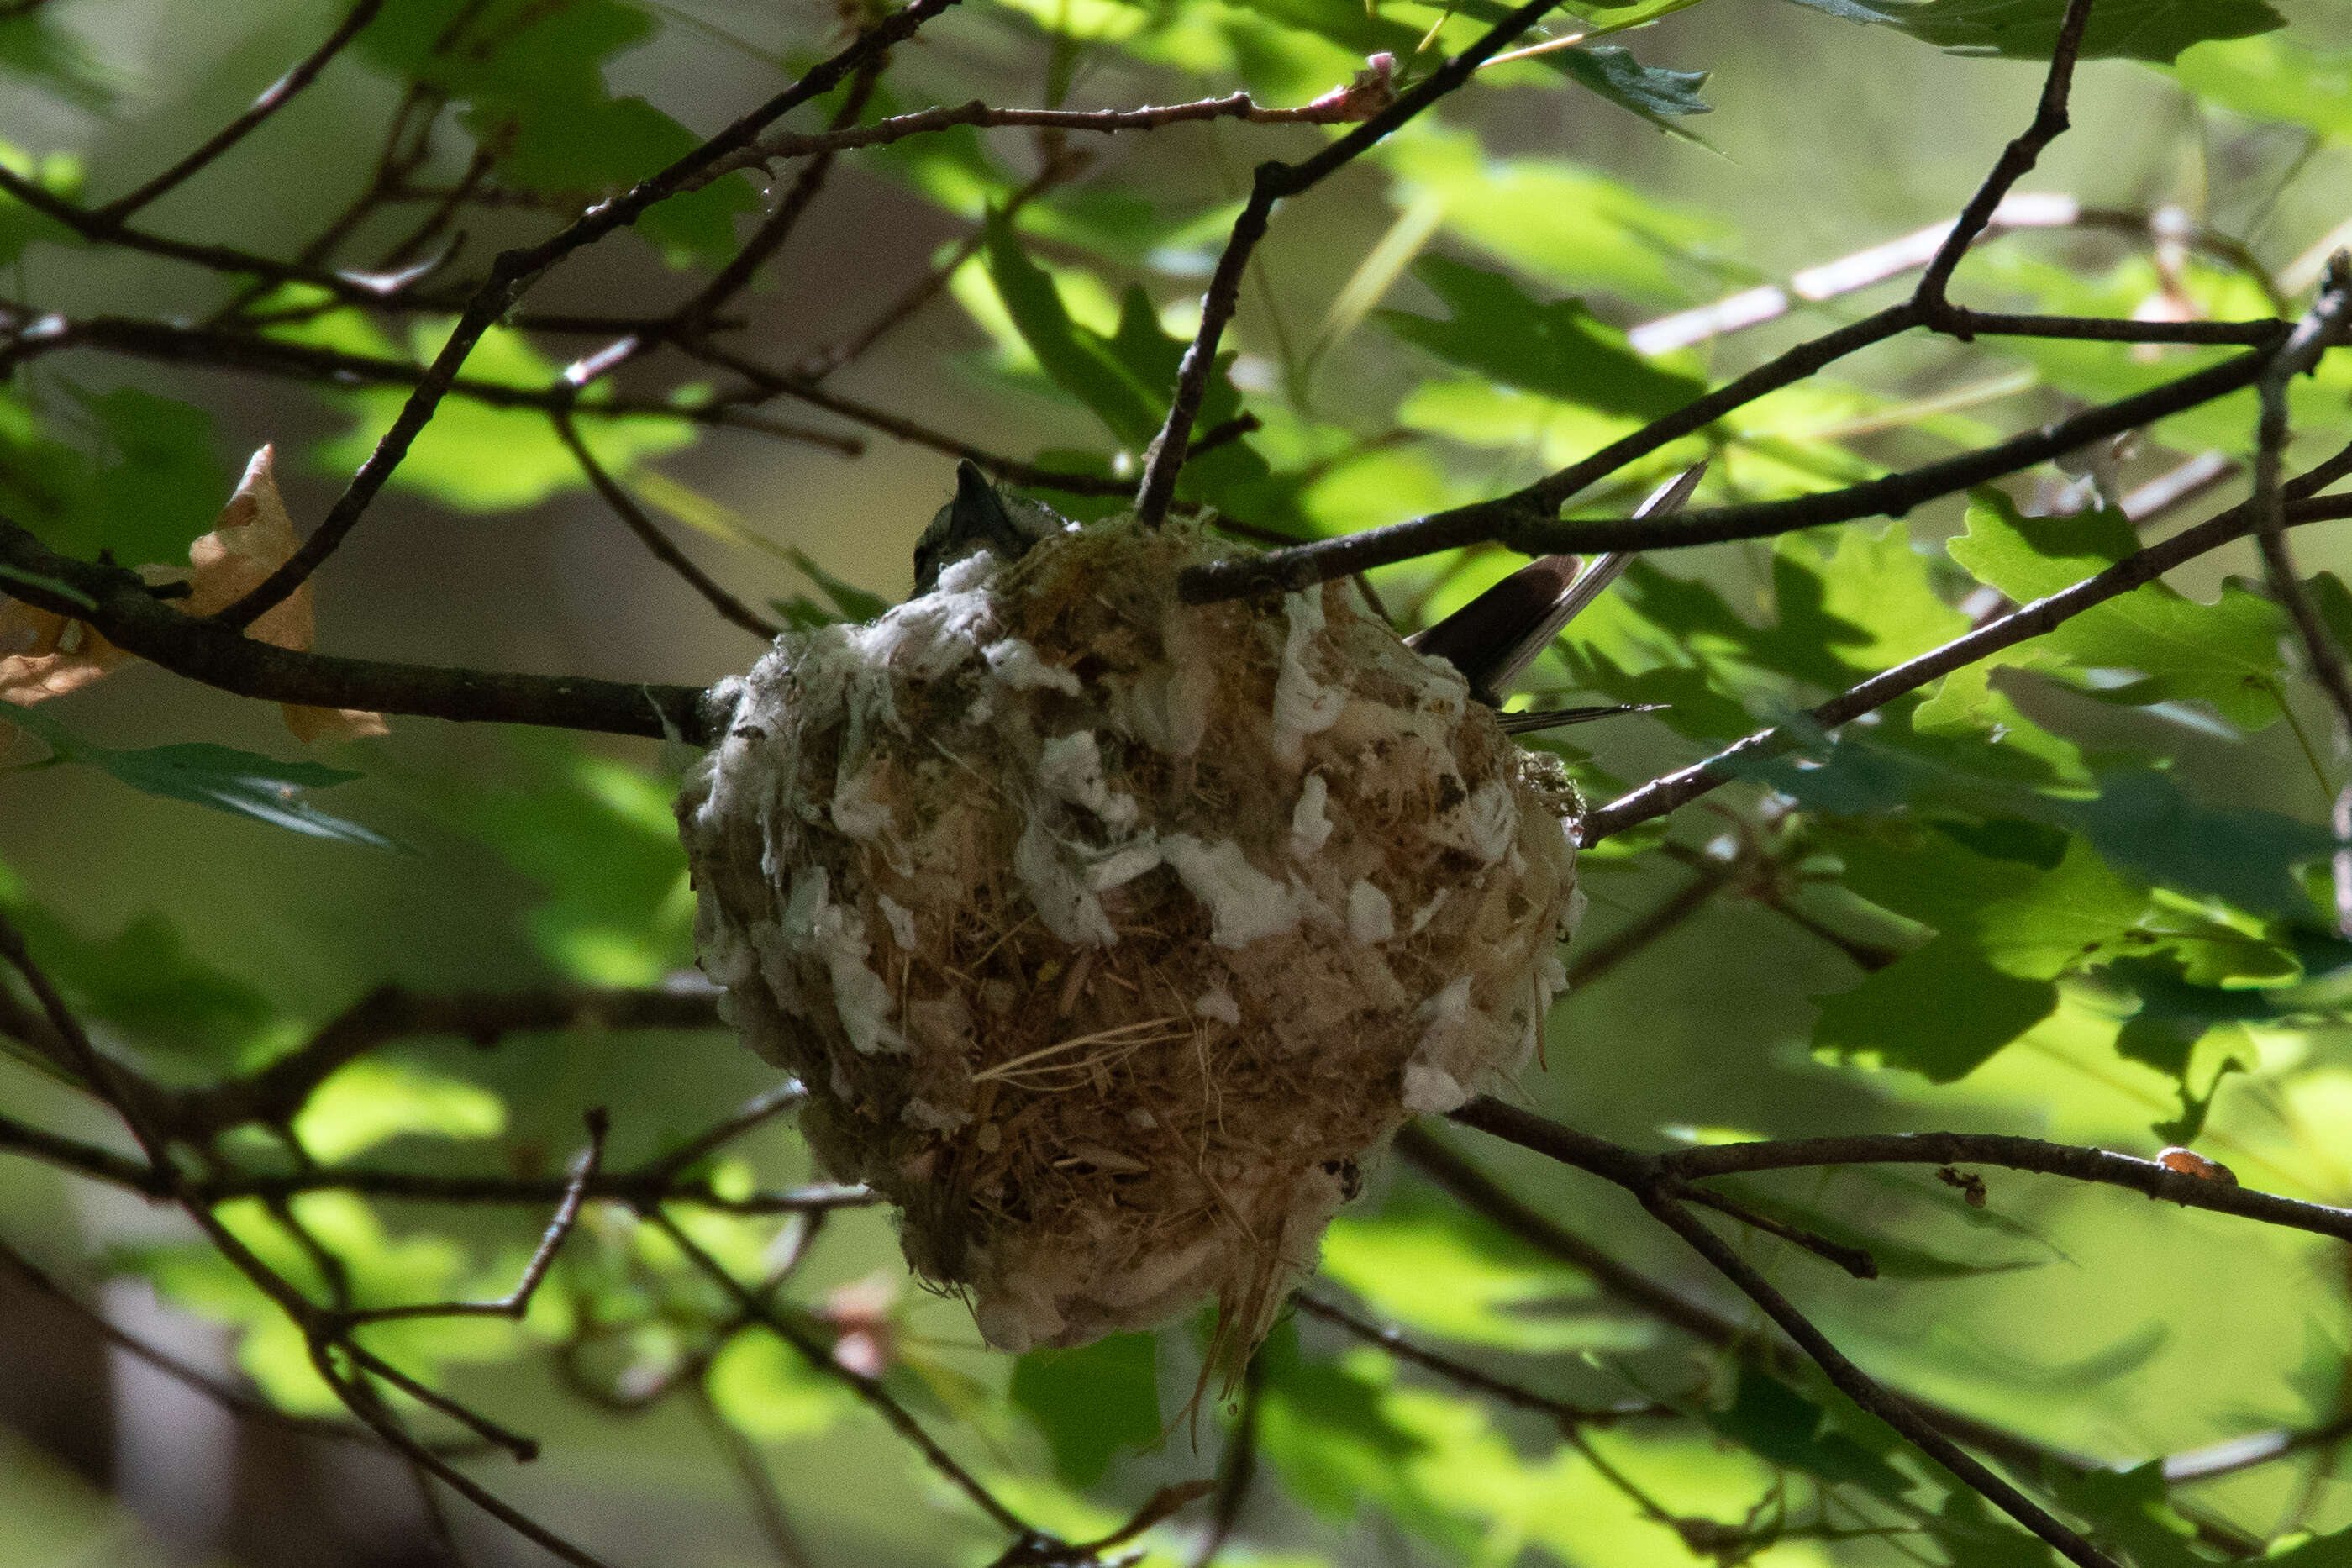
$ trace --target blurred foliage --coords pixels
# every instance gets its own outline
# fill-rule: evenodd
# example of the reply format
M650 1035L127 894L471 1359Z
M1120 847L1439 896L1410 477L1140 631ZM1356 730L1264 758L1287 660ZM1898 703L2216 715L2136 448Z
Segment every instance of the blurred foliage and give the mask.
M1707 879L1704 907L1581 985L1550 1020L1546 1111L1630 1142L1961 1125L2149 1152L2192 1141L2252 1186L2352 1201L2352 946L2334 927L2328 804L2344 781L2336 744L2282 615L2242 560L2142 586L1834 734L1801 710L2102 568L2171 521L2127 516L2131 488L2205 453L2242 464L2252 448L2251 393L2177 415L1946 509L1703 552L1659 552L1534 668L1530 693L1664 707L1548 741L1591 797L1703 757L1765 723L1798 741L1706 805L1587 856L1594 910L1571 964ZM379 1321L360 1342L426 1389L527 1411L550 1443L605 1447L687 1509L726 1450L676 1460L638 1414L674 1400L703 1410L769 1463L833 1561L982 1562L1002 1548L859 1397L878 1389L941 1436L1014 1510L1068 1540L1118 1530L1156 1488L1206 1474L1247 1406L1257 1488L1222 1560L1266 1568L1332 1563L2034 1565L2053 1559L1736 1315L1712 1341L1612 1294L1606 1280L1468 1211L1405 1168L1379 1177L1331 1229L1313 1288L1475 1374L1473 1380L1346 1335L1318 1314L1286 1320L1243 1391L1204 1383L1194 1325L1008 1360L979 1352L960 1305L911 1289L877 1215L760 1213L742 1200L815 1177L789 1124L762 1121L676 1173L710 1203L592 1203L520 1322L474 1315ZM1275 220L1196 427L1255 421L1186 468L1180 496L1263 534L1329 535L1500 493L1627 433L1887 292L1812 299L1786 321L1645 353L1628 330L1835 253L1791 256L1780 211L1719 194L1752 168L1707 150L1719 104L1804 102L1836 142L1826 206L1885 161L1866 130L1882 74L1924 53L2044 58L2058 0L1570 0L1549 47L1497 65ZM1740 1241L1844 1346L1905 1389L2005 1428L2038 1464L2009 1465L2132 1568L2185 1568L2231 1556L2324 1568L2352 1559L2352 1504L2333 1438L2208 1479L2167 1480L2164 1454L2344 1416L2352 1317L2336 1244L2005 1176L1845 1169L1727 1184L1756 1210L1874 1254L1882 1278L1861 1285L1759 1232ZM362 278L473 268L661 168L877 13L661 0L394 0L260 142L318 199L247 220L235 182L199 183L140 219L292 257L429 122L436 138L404 180L313 258ZM1065 164L1084 134L946 130L845 158L888 248L919 208L952 265L910 371L877 378L946 406L956 436L1064 475L1130 478L1165 411L1250 161L1304 154L1324 130L1186 127ZM692 894L668 811L674 783L649 757L538 738L281 761L205 739L103 745L53 711L10 709L41 745L5 753L10 773L70 762L151 795L218 808L222 877L287 865L268 828L308 834L294 876L365 899L385 873L362 849L415 844L435 911L479 985L664 986L692 964ZM2086 163L2084 222L1989 240L1954 287L1970 303L2087 315L2242 319L2299 308L2352 205L2352 42L2338 16L2261 0L2098 0L2076 138L2109 138ZM281 1122L224 1131L218 1168L313 1188L217 1211L235 1238L318 1301L361 1309L488 1299L512 1289L544 1219L541 1208L399 1201L334 1184L361 1176L548 1180L578 1144L578 1110L609 1106L614 1165L685 1148L760 1070L655 1032L617 1044L581 1027L390 1043L323 1075ZM1247 91L1300 104L1391 52L1408 85L1507 8L1482 0L969 0L897 53L861 109L837 88L789 123L801 130L977 98L1097 108ZM1885 354L1756 400L1579 497L1572 515L1614 516L1659 479L1704 458L1702 505L1828 490L1969 448L2179 377L2235 351L2011 338ZM135 850L86 847L125 918L79 908L91 889L0 872L0 904L101 1044L173 1086L284 1061L331 1021L294 997L309 971L406 973L397 936L221 931L182 911L215 897L166 887ZM243 457L205 374L92 356L38 357L0 392L0 509L58 550L130 564L184 558ZM0 195L0 310L243 321L286 348L369 362L368 384L330 374L278 407L315 474L341 482L391 423L455 318L381 308L311 285L207 277L199 298ZM0 6L0 165L67 200L101 201L165 165L196 124L114 0ZM750 518L693 488L717 376L683 369L580 394L578 427L596 459L653 510L697 530L723 578L782 560L795 626L872 616L903 580L859 582L827 566L856 531L809 518L791 488ZM214 1246L17 1186L25 1224L71 1236L92 1283L143 1279L173 1307L228 1327L237 1366L291 1410L341 1409L296 1325ZM393 480L487 532L548 504L597 503L542 410L458 395L418 440ZM642 251L564 297L563 309L638 315L686 299L779 193L748 171L657 205L634 226ZM1701 1303L1723 1297L1637 1215L1558 1172L1497 1158L1497 1173L1578 1233ZM491 329L465 369L487 387L545 392L597 341L522 319ZM1425 622L1517 564L1485 548L1377 573L1399 619ZM2293 389L2293 466L2352 441L2352 368L2340 356ZM0 1112L101 1138L28 1048L0 1056ZM205 25L270 58L333 24L318 4L216 9ZM1800 228L1859 244L1948 216L1952 191L1908 185L1851 221ZM0 1532L47 1542L54 1488L0 1449ZM1717 195L1609 153L1645 137L1706 161ZM623 1559L739 1562L713 1535L623 1540ZM1697 62L1709 17L1739 5L1762 40ZM1939 81L1998 83L2022 126L2025 68L1963 60ZM1186 1561L1203 1506L1136 1543L1148 1563ZM2352 596L2332 570L2306 584L2340 637ZM1913 104L1923 160L1958 101ZM761 1293L747 1313L689 1247ZM1041 491L1074 516L1118 499ZM404 1417L447 1425L409 1393L387 1396ZM800 247L771 285L789 311Z

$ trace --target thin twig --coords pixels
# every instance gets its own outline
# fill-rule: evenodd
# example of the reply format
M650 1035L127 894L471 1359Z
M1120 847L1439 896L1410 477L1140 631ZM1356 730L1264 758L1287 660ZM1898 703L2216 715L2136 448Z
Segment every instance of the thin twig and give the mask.
M684 553L660 529L629 493L601 465L580 437L569 413L558 411L550 416L557 434L600 497L655 558L696 591L724 619L767 641L781 635L782 628L752 610Z
M756 1522L781 1568L814 1568L814 1561L791 1516L773 1476L756 1446L728 1421L707 1389L697 1379L695 1405L697 1412L734 1473Z
M2121 1187L2157 1199L2344 1240L2352 1240L2352 1209L2320 1205L2172 1170L2154 1160L2008 1134L1947 1132L1863 1134L1713 1145L1645 1155L1482 1095L1452 1114L1452 1120L1630 1187L1667 1186L1669 1197L1686 1196L1672 1184L1742 1173L1872 1163L1917 1163L1962 1166L1990 1165Z
M827 148L804 165L774 210L710 280L672 314L671 321L677 331L697 332L706 330L712 318L787 241L825 183L839 150ZM887 62L886 57L877 56L856 72L834 117L830 134L845 134L863 113Z
M310 1436L370 1447L381 1447L379 1436L364 1426L288 1414L264 1400L258 1399L125 1331L101 1312L81 1301L47 1272L5 1240L0 1238L0 1262L37 1291L75 1314L111 1345L206 1398L239 1419L272 1426Z
M1728 867L1718 873L1711 866L1698 868L1696 876L1670 897L1580 953L1567 968L1571 990L1590 984L1675 930L1704 909L1729 882Z
M35 962L20 931L5 914L0 914L0 957L19 973L89 1090L118 1113L145 1155L153 1179L168 1186L178 1178L165 1142L152 1125L122 1084L135 1074L111 1062L98 1049L44 969Z
M520 1321L577 1220L589 1185L600 1169L609 1126L609 1116L603 1108L594 1108L585 1114L589 1142L536 1249L527 1261L515 1287L507 1296L489 1301L457 1301L361 1310L342 1314L351 1326L402 1319L465 1316L494 1316Z
M347 1375L334 1364L331 1346L315 1339L309 1347L312 1365L331 1389L387 1443L487 1513L574 1568L608 1568L604 1562L514 1508L408 1435L364 1382Z
M2042 152L2069 127L2068 105L2074 73L2095 0L2069 0L2053 44L2052 57L2033 117L2026 131L2011 142L1961 213L1926 268L1913 298L1934 324L1942 325L1953 314L1948 300L1948 286L1962 257L1989 224L2019 179L2034 166ZM1967 337L1965 328L1949 328Z
M2340 735L2352 741L2352 673L2302 581L2286 537L2286 500L2282 481L2283 457L2291 437L2287 388L2295 376L2310 373L2329 347L2341 341L2352 314L2352 258L2340 251L2332 260L2316 300L2259 382L2261 406L2253 463L2253 534L2263 562L2269 593L2288 611L2313 677L2335 709ZM2352 937L2352 848L2338 849L2332 862L2337 929ZM2347 837L2345 824L2352 822L2352 784L2347 784L2332 813L2339 839Z
M1442 550L1493 542L1529 555L1659 550L1769 537L1826 524L1881 516L1900 517L1927 501L1978 486L2238 391L2257 382L2272 354L2259 350L1990 446L1852 486L1776 501L1692 510L1670 518L1558 521L1542 508L1542 483L1511 496L1258 556L1202 564L1187 569L1179 586L1187 602L1210 602L1272 591L1297 592L1320 582ZM1834 333L1731 384L1561 473L1596 479L1760 394L1801 379L1857 343ZM1852 337L1878 342L1885 316L1908 318L1907 304L1849 328Z
M788 1080L757 1095L727 1118L645 1167L639 1174L649 1182L665 1182L758 1127L801 1106L807 1099L806 1089L796 1080Z
M813 353L797 364L795 377L809 383L820 381L865 354L884 337L911 319L948 287L957 270L985 244L985 229L975 228L958 243L920 279L875 316L867 325L837 344ZM999 213L1008 223L1030 202L1084 170L1088 161L1084 154L1057 148L1049 152L1037 174L1006 198Z
M1628 342L1640 353L1657 356L1782 318L1799 303L1822 304L1926 268L1952 233L1954 225L1948 220L1797 272L1783 284L1766 283L1628 329ZM2087 227L2146 236L2159 220L2159 213L2084 206L2074 196L2059 193L2035 192L2008 195L2000 203L1979 238L2012 231ZM2267 271L2237 241L2209 228L2197 228L2189 236L2188 244L2246 273L2262 288L2273 312L2284 310Z
M1394 1145L1401 1156L1457 1201L1539 1252L1570 1264L1588 1275L1604 1293L1709 1345L1727 1351L1753 1350L1784 1373L1793 1365L1788 1351L1775 1341L1758 1344L1753 1330L1632 1268L1509 1192L1483 1170L1417 1125L1407 1125ZM2055 1449L1957 1409L1914 1398L1909 1402L1948 1434L2008 1465L2033 1474L2052 1467L2075 1471L2107 1468L2104 1461ZM2200 1538L2239 1557L2258 1554L2263 1542L2222 1521L2200 1513L2194 1515Z
M965 127L986 129L1024 127L1112 134L1130 131L1151 131L1180 123L1235 120L1265 124L1339 124L1371 119L1372 100L1361 98L1351 102L1336 93L1309 105L1286 109L1259 106L1246 90L1222 97L1166 105L1091 110L999 108L976 99L960 105L934 107L858 126L839 128L818 133L771 132L751 146L712 165L711 175L785 159L829 155L854 149L887 145L907 138Z
M1677 1155L1648 1156L1544 1120L1486 1097L1480 1097L1452 1114L1454 1121L1517 1142L1613 1182L1636 1197L1654 1216L1673 1229L1760 1307L1857 1405L1893 1426L1964 1483L1975 1489L2083 1568L2116 1568L2110 1560L1960 1447L1909 1405L1868 1377L1758 1272L1685 1207L1697 1168L1684 1165ZM2346 1226L2352 1228L2352 1213L2342 1214Z
M410 1377L355 1342L348 1318L319 1307L262 1258L214 1212L210 1204L192 1193L162 1142L114 1086L130 1075L117 1075L89 1046L87 1033L41 969L30 957L15 928L0 917L0 950L39 999L58 1036L87 1056L90 1080L100 1088L150 1154L150 1175L226 1261L301 1330L313 1366L354 1415L403 1457L423 1467L502 1521L579 1568L605 1568L600 1561L491 1494L404 1430L365 1379L379 1377L525 1459L536 1453L536 1444ZM362 1374L347 1378L333 1362L340 1351ZM296 1238L314 1247L317 1241L289 1219Z
M244 111L178 162L129 193L94 209L94 216L107 222L119 223L209 165L302 91L381 10L384 0L358 0L343 20L320 46L261 93Z
M881 1383L846 1367L759 1294L746 1286L692 1238L658 1205L641 1211L699 1269L735 1300L740 1310L776 1334L814 1369L844 1384L877 1412L940 1475L969 1499L992 1520L1014 1536L1031 1536L1031 1528L933 1439Z

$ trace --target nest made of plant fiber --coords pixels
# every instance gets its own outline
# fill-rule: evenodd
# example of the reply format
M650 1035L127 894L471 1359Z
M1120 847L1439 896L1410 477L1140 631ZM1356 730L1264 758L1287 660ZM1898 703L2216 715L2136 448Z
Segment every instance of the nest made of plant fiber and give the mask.
M1280 598L1188 606L1176 597L1182 567L1237 552L1189 525L1114 520L1046 539L1009 566L984 552L947 568L938 588L867 625L794 633L714 699L733 708L726 738L688 779L678 810L698 892L698 950L747 1043L806 1082L805 1134L835 1177L871 1184L898 1205L905 1254L922 1276L967 1296L987 1341L1013 1352L1160 1323L1213 1295L1228 1356L1254 1344L1370 1157L1411 1114L1447 1110L1524 1062L1564 977L1553 948L1576 913L1571 788L1555 759L1518 749L1450 665L1415 654L1338 584Z

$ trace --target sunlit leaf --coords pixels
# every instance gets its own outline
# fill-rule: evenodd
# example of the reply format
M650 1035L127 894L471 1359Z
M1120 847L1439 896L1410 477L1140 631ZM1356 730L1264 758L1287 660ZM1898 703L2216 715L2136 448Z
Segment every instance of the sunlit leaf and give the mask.
M1381 318L1395 334L1457 365L1545 395L1613 414L1655 418L1697 395L1705 387L1698 379L1661 370L1626 347L1622 334L1597 321L1580 302L1570 300L1542 303L1529 298L1506 277L1439 257L1428 257L1412 268L1451 310L1451 320L1443 321L1402 311L1381 311Z
M312 1156L328 1163L342 1162L398 1136L419 1134L452 1139L482 1139L497 1136L506 1126L505 1106L497 1095L476 1085L394 1062L363 1058L341 1068L314 1090L293 1122L295 1134Z
M2285 625L2276 605L2233 582L2213 605L2201 605L2158 581L2098 604L2035 641L2085 670L2125 669L2147 678L2125 689L2134 704L2192 699L2209 703L2232 722L2247 728L2264 728L2280 715L2277 692L2285 677L2280 645ZM1970 501L1968 534L1950 542L1951 555L1981 580L2019 600L2040 597L2077 582L2138 548L2127 522L2111 512L2093 511L2063 518L2024 518L2004 495L1981 490Z
M709 1394L727 1421L750 1436L765 1442L782 1442L815 1436L831 1427L856 1405L844 1386L809 1366L806 1359L771 1332L754 1330L732 1337L713 1362L707 1374Z
M1948 935L1939 937L1872 974L1856 989L1823 997L1812 1040L1816 1049L1916 1071L1938 1083L1960 1078L2051 1014L2057 1005L2057 990L2047 982L2016 978L1993 967L1965 940Z
M2200 98L2244 116L2299 125L2336 141L2352 136L2352 53L2319 51L2275 33L2231 42L2205 42L2183 52L2174 62L2175 78Z
M440 805L456 826L481 839L542 889L543 899L528 916L530 932L543 955L565 972L592 984L647 984L690 963L693 900L665 784L643 772L542 742L518 742L517 752L527 783L516 788L449 787L440 791Z

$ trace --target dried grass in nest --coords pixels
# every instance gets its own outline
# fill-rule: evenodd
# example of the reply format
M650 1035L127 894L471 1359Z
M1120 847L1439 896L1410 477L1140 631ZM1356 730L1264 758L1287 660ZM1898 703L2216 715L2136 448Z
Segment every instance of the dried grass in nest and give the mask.
M699 892L698 947L748 1042L808 1082L807 1136L835 1175L871 1183L898 1204L909 1262L971 1300L982 1333L1005 1349L1076 1342L1165 1320L1213 1295L1229 1351L1254 1343L1368 1158L1411 1113L1445 1109L1522 1061L1560 975L1551 945L1577 898L1564 819L1576 805L1555 763L1518 751L1449 668L1416 656L1335 588L1271 601L1186 607L1175 600L1176 572L1223 549L1181 525L1153 532L1118 521L1045 541L1010 568L983 556L948 569L939 589L871 625L789 637L740 684L730 735L687 786L679 813Z

